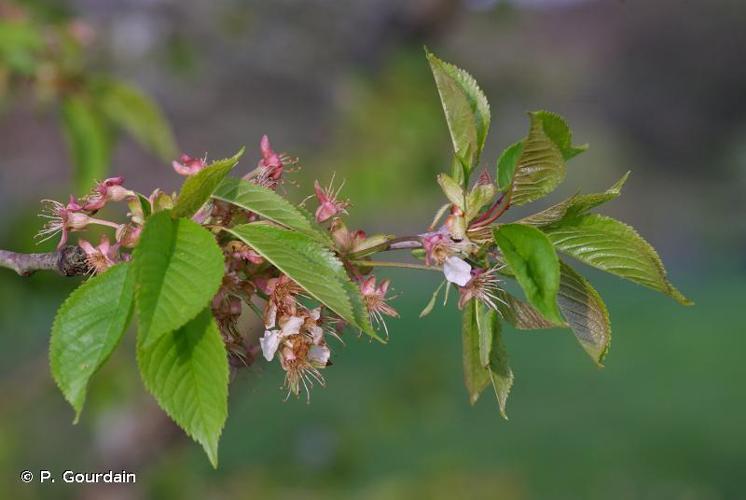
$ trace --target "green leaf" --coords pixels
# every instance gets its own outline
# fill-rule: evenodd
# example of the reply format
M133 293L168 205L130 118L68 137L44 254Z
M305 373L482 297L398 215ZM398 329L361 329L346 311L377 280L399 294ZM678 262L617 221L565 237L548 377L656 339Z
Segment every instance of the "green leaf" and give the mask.
M173 211L173 217L191 217L207 202L213 193L224 180L228 174L236 165L246 149L242 147L235 155L229 158L213 162L209 165L194 175L187 177L183 184Z
M499 322L497 313L492 309L484 304L480 301L476 300L475 311L475 318L477 323L477 327L479 339L479 354L480 362L483 367L488 367L490 363L490 359L493 343L493 331L500 326L495 324Z
M330 242L328 236L323 234L314 227L310 219L300 209L272 190L241 179L233 178L226 178L211 196L216 199L230 203L257 214L267 219L286 227L310 236L324 243Z
M524 141L521 153L516 163L515 172L512 182L512 187L511 205L522 205L536 200L543 197L554 190L564 179L566 174L566 167L562 153L559 148L545 132L541 117L535 113L530 113L531 126L528 135ZM504 181L508 174L503 174Z
M517 223L528 225L540 228L551 225L563 219L574 204L578 196L579 195L573 195L573 196L532 215L523 218L517 221Z
M98 80L95 86L97 101L102 110L110 121L127 132L143 147L151 151L164 161L168 161L176 157L177 151L174 137L167 120L158 106L152 99L136 87L127 83L106 78Z
M606 191L602 193L596 193L580 195L575 196L573 202L567 212L567 217L581 215L598 206L607 202L615 199L621 194L621 190L629 176L629 171Z
M490 121L490 112L489 105L485 96L472 76L463 70L441 60L431 53L426 51L427 56L437 87L445 114L455 153L465 168L467 177L471 170L478 163L480 155L485 143Z
M476 403L481 393L490 382L490 378L489 369L484 366L481 361L480 350L480 338L476 312L478 300L470 300L464 308L462 330L463 354L464 380L469 397L469 401L472 405Z
M560 224L543 229L558 250L589 265L669 295L683 305L693 305L691 301L682 295L668 280L663 264L654 248L641 237L633 228L614 219L596 214L588 214L564 221Z
M464 190L458 182L456 182L452 177L442 173L437 176L437 180L448 200L462 210L465 210L465 203Z
M433 293L430 299L423 310L420 312L419 317L422 318L430 314L434 307L438 296L441 289L442 289L446 282L447 281L443 280Z
M488 384L492 383L502 416L507 419L505 410L508 395L513 382L513 374L508 363L507 352L502 340L501 331L501 326L495 311L477 300L471 300L464 309L462 336L463 346L464 379L469 396L470 403L475 404L481 393Z
M546 135L555 143L562 153L565 160L568 160L587 150L589 145L575 146L572 145L572 134L570 129L565 120L557 114L546 111L539 111L534 113L541 121Z
M41 31L41 27L36 23L28 19L0 19L0 66L5 66L12 71L26 75L33 75L37 69L40 55L45 47L44 35Z
M489 309L489 313L494 319L488 320L488 324L492 338L489 362L489 376L499 407L501 416L507 420L508 419L506 409L507 399L513 384L514 376L512 370L509 365L507 350L503 342L501 325L494 310Z
M507 224L493 230L494 239L501 251L506 262L515 275L518 282L523 289L529 302L540 311L547 320L559 324L565 324L558 309L556 300L560 277L558 258L550 241L542 232L533 227L519 224Z
M516 328L522 330L530 330L554 328L564 326L553 323L549 321L535 308L531 305L515 297L502 289L498 294L499 299L496 303L500 312L502 318Z
M558 303L561 311L580 344L600 367L608 351L611 339L611 326L607 309L600 295L587 280L562 261L561 268L560 289L558 295Z
M165 334L182 326L197 315L209 302L218 290L224 273L224 257L211 232L188 219L173 219L167 210L148 217L140 241L134 252L134 262L137 286L136 297L140 334L145 347L150 346Z
M542 211L519 220L519 223L540 227L548 226L556 223L567 217L572 217L584 214L597 206L617 198L620 194L622 188L628 177L630 172L627 172L624 176L606 191L602 193L598 193L579 195L577 194L569 198Z
M218 442L227 417L229 370L226 351L219 331L209 309L205 308L200 314L177 330L165 334L149 347L143 347L144 338L139 337L137 358L143 382L162 408L189 436L202 445L213 467L218 467Z
M523 141L520 141L508 147L501 153L497 163L497 184L500 191L505 192L511 188L517 165L522 154L524 145Z
M90 190L96 181L105 177L110 165L112 140L110 132L99 111L86 96L78 95L71 95L62 100L61 109L62 128L74 167L74 181L76 190L80 193L84 193Z
M312 296L337 314L346 321L379 340L372 327L358 287L351 282L341 262L329 251L308 235L263 223L250 223L225 230L247 244L296 282Z
M53 324L50 345L50 365L53 377L66 399L75 410L77 423L83 408L89 380L108 358L118 344L130 321L134 294L134 275L131 271L129 264L119 264L105 272L86 281L71 294L58 310Z

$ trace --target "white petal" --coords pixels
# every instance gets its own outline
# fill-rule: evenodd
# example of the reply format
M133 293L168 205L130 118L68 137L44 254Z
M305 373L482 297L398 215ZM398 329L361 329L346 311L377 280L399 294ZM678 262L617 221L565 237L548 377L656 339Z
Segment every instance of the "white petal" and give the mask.
M321 307L317 307L309 311L309 315L314 321L318 321L320 319L321 311Z
M308 329L308 331L312 337L312 342L315 344L319 344L321 341L323 337L323 329L318 326L314 326Z
M286 336L298 334L300 329L306 319L302 318L304 317L292 316L283 324L282 329L282 336Z
M330 349L326 346L321 346L313 345L309 350L308 355L308 359L314 364L318 366L322 367L326 366L329 360L330 356Z
M466 285L471 280L471 266L463 260L454 256L450 256L445 260L443 271L447 280L462 287Z
M271 361L273 358L278 348L280 342L280 338L279 331L277 330L270 331L266 329L264 336L260 340L260 345L264 356L267 361Z

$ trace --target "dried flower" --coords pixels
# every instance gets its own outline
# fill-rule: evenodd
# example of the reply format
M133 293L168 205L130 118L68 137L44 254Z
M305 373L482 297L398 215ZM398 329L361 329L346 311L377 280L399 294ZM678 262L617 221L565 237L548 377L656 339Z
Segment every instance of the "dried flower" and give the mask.
M268 280L265 288L268 298L264 312L264 320L266 328L271 328L275 326L281 318L295 315L299 305L296 300L295 297L303 292L302 288L286 275L282 275L279 277Z
M83 249L86 255L86 261L93 274L99 274L105 271L120 261L119 255L119 244L111 245L109 239L106 235L102 235L99 245L94 247L91 243L81 238L78 242L79 247Z
M256 252L252 248L241 241L237 240L232 240L225 245L224 249L225 253L232 257L235 260L248 262L254 264L262 264L264 261L263 257Z
M266 330L264 335L260 340L260 345L265 358L270 362L278 353L281 365L286 372L285 385L288 389L288 396L292 394L299 396L301 384L310 399L310 389L315 382L325 386L325 381L320 370L329 365L331 353L324 339L324 330L319 326L320 316L320 307L309 311L305 311L299 315L287 317L281 321L281 329Z

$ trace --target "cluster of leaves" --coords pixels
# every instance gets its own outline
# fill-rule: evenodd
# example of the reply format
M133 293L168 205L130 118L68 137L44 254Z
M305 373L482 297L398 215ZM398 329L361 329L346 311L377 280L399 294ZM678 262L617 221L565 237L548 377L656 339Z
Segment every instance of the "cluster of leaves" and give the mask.
M175 141L169 125L158 105L137 87L119 79L91 71L88 62L88 48L96 35L91 26L58 10L4 0L0 4L0 103L9 102L20 91L30 88L42 106L54 105L59 111L60 125L67 144L74 169L75 188L81 191L88 188L95 180L105 177L111 162L112 153L120 130L125 132L146 149L165 162L176 155Z
M486 98L469 73L428 54L453 143L454 161L451 176L441 175L441 184L447 197L463 213L466 238L480 245L470 258L476 266L487 268L496 263L507 278L515 279L525 294L526 303L500 289L494 309L477 300L472 300L466 305L463 321L463 356L466 386L473 403L487 385L492 384L503 414L513 375L501 337L501 322L506 321L518 329L569 327L594 362L601 365L608 351L611 339L611 326L607 309L601 297L591 284L557 254L562 254L599 269L671 296L684 306L693 304L670 283L658 254L633 228L617 220L590 212L594 208L618 197L629 173L603 193L577 194L535 214L510 223L483 223L501 216L509 207L530 203L549 195L566 177L566 162L587 149L573 144L570 128L561 116L545 111L529 112L530 126L526 137L505 149L497 161L495 186L502 196L485 212L491 214L485 220L483 208L489 201L479 195L480 182L467 194L470 177L478 165L490 122L490 109Z
M347 231L340 218L348 204L337 200L334 191L315 185L319 207L314 218L275 191L284 163L263 140L260 167L240 179L229 176L242 154L207 165L185 156L175 167L189 176L174 197L130 195L141 229L132 253L83 283L62 305L53 324L50 352L52 374L79 417L89 380L116 348L133 317L137 317L137 359L144 384L171 418L204 447L212 463L216 466L218 441L227 415L228 384L237 323L224 320L219 298L227 290L244 294L241 300L272 328L280 307L296 308L296 298L319 304L325 313L312 315L304 304L301 323L330 320L336 327L340 322L383 342L370 321L397 314L385 302L386 285L376 287L370 272L377 266L398 264L371 260L376 253L407 248L426 263L407 266L444 273L447 293L455 283L463 312L463 357L465 382L472 404L486 387L492 384L503 416L513 377L502 335L504 321L520 329L569 327L594 361L600 365L609 348L611 330L607 309L596 289L557 254L561 254L669 295L684 305L690 302L670 284L656 251L626 224L591 212L593 208L618 196L627 175L604 193L576 195L531 216L509 223L497 222L511 206L532 202L552 192L565 177L565 162L586 149L573 145L570 130L561 117L544 111L531 113L528 136L505 150L497 162L496 181L483 171L473 183L489 128L490 112L486 98L469 74L427 53L455 150L452 172L437 177L448 200L435 217L449 213L441 227L407 237L373 236ZM263 282L284 278L293 286L275 304ZM267 330L260 346L267 359L273 358L281 332ZM234 266L234 245L243 245L252 262ZM525 294L524 300L511 295L502 284L514 279ZM117 181L102 187L116 189L115 198L129 197ZM444 286L439 286L423 314L430 311ZM307 348L284 359L288 364L307 354ZM266 304L263 314L255 302Z

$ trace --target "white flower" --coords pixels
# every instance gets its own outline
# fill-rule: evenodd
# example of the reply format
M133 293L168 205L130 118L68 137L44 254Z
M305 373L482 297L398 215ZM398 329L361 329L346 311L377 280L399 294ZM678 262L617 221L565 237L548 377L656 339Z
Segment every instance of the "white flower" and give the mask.
M445 260L443 269L445 277L448 281L453 283L461 287L465 286L471 279L471 266L459 257L451 256Z
M265 330L265 334L260 340L260 345L264 356L267 361L271 361L273 359L282 338L299 333L300 329L304 322L304 318L295 316L288 319L282 326L281 330Z

